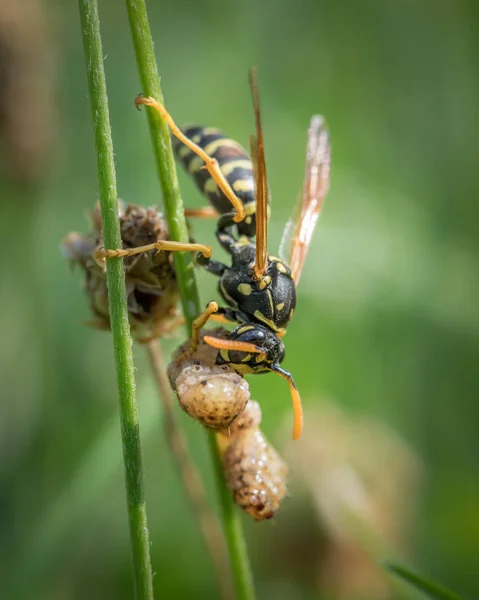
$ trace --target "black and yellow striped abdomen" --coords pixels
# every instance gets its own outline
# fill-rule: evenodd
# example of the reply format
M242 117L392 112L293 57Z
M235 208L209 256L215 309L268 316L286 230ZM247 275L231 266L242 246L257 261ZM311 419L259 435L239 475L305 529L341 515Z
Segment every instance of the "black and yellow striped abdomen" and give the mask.
M225 136L219 129L195 126L182 127L182 132L190 139L199 146L210 156L216 159L223 174L236 195L244 205L246 216L245 220L238 224L238 233L252 238L255 234L255 214L254 179L251 159L242 146L237 142ZM173 137L172 144L176 155L186 170L194 179L199 189L220 214L235 212L230 202L219 188L206 169L200 168L204 166L204 161L177 139Z

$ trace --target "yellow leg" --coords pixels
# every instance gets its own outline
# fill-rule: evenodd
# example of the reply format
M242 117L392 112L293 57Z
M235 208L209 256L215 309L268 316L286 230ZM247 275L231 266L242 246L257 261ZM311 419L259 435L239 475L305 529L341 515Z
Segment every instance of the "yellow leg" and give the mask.
M193 353L197 349L199 342L199 331L206 323L213 314L217 312L219 308L217 302L211 300L208 304L205 310L193 321L192 328L192 340L191 349Z
M213 207L207 206L195 209L185 209L184 211L185 217L189 218L216 219L219 217L219 214Z
M223 324L227 324L231 325L232 323L232 321L227 319L224 315L220 314L213 314L210 316L210 320Z
M127 249L105 249L96 251L94 256L98 259L132 256L133 255L143 253L151 250L164 251L179 251L200 252L207 258L211 257L211 247L205 245L193 243L185 243L170 241L158 241L158 242L143 246Z
M231 203L237 213L234 218L235 223L244 220L245 216L243 205L239 198L235 195L231 187L221 171L217 160L211 157L199 146L186 137L176 125L170 115L162 104L150 97L146 98L139 95L135 100L135 106L138 107L143 104L151 107L158 111L171 130L174 136L176 137L193 152L199 156L205 163L205 167L208 171L213 179Z

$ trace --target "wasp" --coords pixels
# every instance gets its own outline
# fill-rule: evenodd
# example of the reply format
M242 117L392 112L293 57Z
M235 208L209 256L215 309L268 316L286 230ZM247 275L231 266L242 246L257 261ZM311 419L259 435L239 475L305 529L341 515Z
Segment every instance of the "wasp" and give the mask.
M302 430L302 410L300 396L291 373L280 367L285 355L285 348L282 340L296 307L296 291L313 233L329 187L330 155L329 135L324 118L318 115L312 117L308 133L305 174L302 191L292 216L285 229L281 245L283 257L279 258L267 253L267 224L269 213L269 195L256 68L250 71L249 79L253 102L256 134L250 137L250 155L236 142L228 138L218 129L199 127L178 128L163 104L152 98L137 97L136 106L145 105L157 110L170 128L173 136L179 141L175 143L176 155L194 178L198 186L219 214L215 236L231 258L231 266L211 259L211 251L199 253L197 260L207 271L219 277L219 292L227 306L220 308L216 302L211 302L193 324L193 347L198 344L199 330L210 318L238 324L225 339L204 335L204 341L218 350L216 361L218 365L227 364L241 374L274 372L288 381L294 409L293 439L299 438ZM179 244L174 248L171 242L165 250L194 250L190 244ZM129 251L110 250L102 252L104 257L124 255ZM135 252L141 252L142 248L135 248Z

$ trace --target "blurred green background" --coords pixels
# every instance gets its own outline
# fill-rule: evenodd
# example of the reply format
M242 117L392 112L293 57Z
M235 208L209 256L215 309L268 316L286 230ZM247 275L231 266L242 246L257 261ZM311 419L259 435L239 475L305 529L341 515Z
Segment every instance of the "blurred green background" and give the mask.
M477 162L479 154L479 8L477 3L456 0L341 2L317 0L263 2L187 2L149 2L149 12L166 103L177 121L218 126L245 145L254 126L246 72L255 63L259 69L268 171L273 198L270 247L274 253L302 181L307 126L311 115L319 111L328 119L333 145L332 186L301 281L297 313L288 333L285 366L294 374L307 408L319 408L326 397L347 410L385 420L404 438L422 465L420 489L400 489L396 504L417 507L415 519L399 526L411 530L409 561L414 567L472 598L479 596L479 402L479 224ZM2 148L1 212L0 369L2 397L0 427L0 576L3 598L69 599L132 598L132 582L111 340L108 334L83 327L89 316L79 270L72 275L58 248L61 240L70 230L87 231L86 211L97 201L97 179L77 4L51 1L41 6L31 0L21 4L17 19L40 10L46 20L34 19L47 43L31 59L50 52L54 62L49 72L34 68L37 78L9 100L12 114L35 117L54 138L39 149L42 166L35 175L12 175L10 139ZM218 598L209 560L162 435L158 402L142 347L135 346L148 508L157 597L168 598ZM124 6L118 2L101 0L100 11L120 197L129 203L161 203L144 116L134 110L133 99L141 91ZM244 520L260 598L332 598L318 589L316 571L320 554L315 512L303 498L293 472L290 494L275 521L258 524ZM277 377L250 378L253 396L262 403L264 430L281 451L288 438L291 415L287 386ZM177 410L209 490L212 484L203 430ZM203 201L190 180L180 172L185 205L200 206ZM215 279L199 271L203 303L215 296ZM195 225L195 239L211 242L213 223ZM12 31L28 44L35 39L21 28ZM52 102L36 103L48 86L52 89ZM0 47L3 67L13 59ZM2 110L3 128L10 114ZM165 344L170 351L178 339Z

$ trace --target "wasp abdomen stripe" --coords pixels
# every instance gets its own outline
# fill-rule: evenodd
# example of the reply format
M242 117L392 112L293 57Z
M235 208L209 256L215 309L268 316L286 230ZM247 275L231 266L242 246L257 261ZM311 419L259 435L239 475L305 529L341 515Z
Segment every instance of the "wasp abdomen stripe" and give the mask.
M219 129L196 126L188 126L181 129L183 133L206 152L210 156L216 159L223 174L235 193L244 205L250 204L254 205L254 180L251 160L249 156L239 143L225 136ZM218 187L206 169L202 169L205 162L177 139L173 138L173 147L176 155L188 173L192 175L199 189L216 209L222 214L232 211L231 204Z

